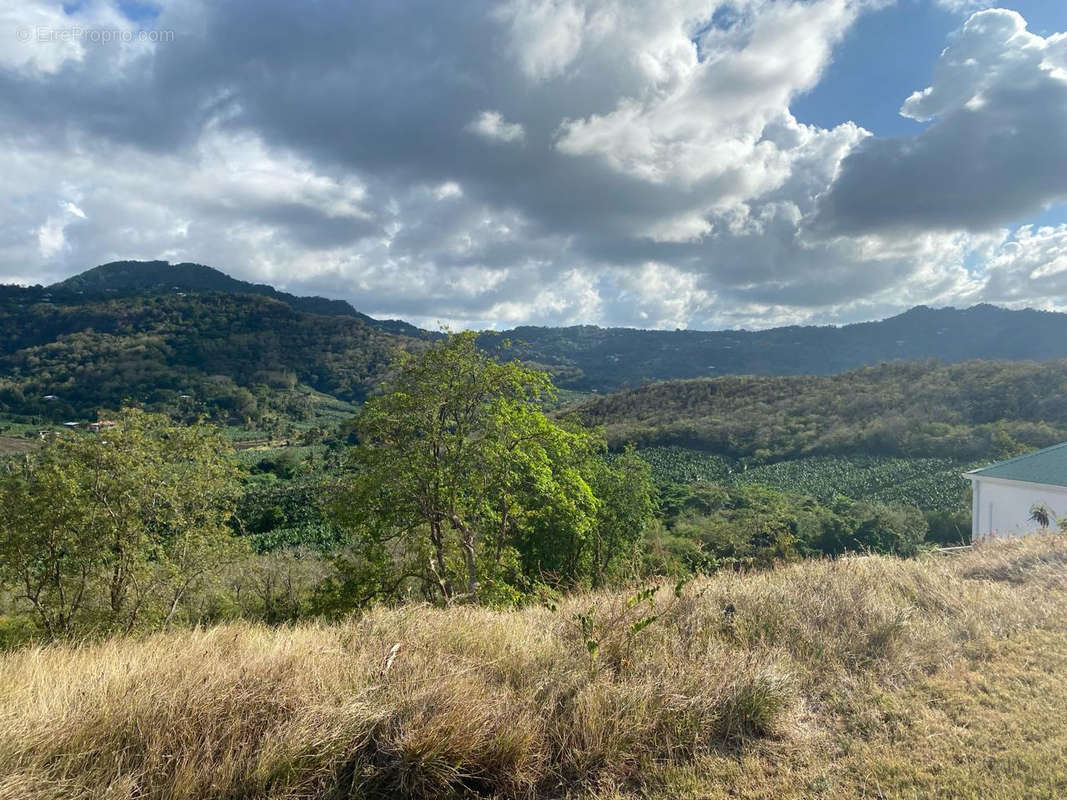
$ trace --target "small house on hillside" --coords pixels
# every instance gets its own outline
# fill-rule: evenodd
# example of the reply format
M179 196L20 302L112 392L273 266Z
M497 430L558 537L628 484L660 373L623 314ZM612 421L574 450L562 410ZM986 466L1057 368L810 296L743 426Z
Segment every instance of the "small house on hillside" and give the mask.
M1018 536L1038 530L1042 526L1034 517L1034 510L1039 509L1048 513L1051 524L1055 526L1055 520L1067 517L1067 442L1059 444L963 474L972 484L972 540L977 541L991 536L1004 537Z

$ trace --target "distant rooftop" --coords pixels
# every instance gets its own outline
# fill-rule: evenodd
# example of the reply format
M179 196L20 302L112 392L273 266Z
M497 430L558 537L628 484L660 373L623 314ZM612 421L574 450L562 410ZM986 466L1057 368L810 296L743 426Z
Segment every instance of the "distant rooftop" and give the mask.
M1062 486L1067 486L1067 442L1056 445L1007 460L995 463L983 468L971 471L968 475Z

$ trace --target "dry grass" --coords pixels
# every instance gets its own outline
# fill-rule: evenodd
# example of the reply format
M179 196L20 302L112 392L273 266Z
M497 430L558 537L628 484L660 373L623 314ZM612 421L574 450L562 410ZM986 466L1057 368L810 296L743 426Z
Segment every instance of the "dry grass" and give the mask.
M501 796L524 797L634 791L673 765L739 762L758 752L811 753L831 739L842 720L863 721L874 698L913 690L948 666L991 657L1008 637L1061 630L1067 583L1067 541L1052 538L984 547L960 556L907 561L876 557L805 563L754 576L723 575L688 586L679 598L666 586L655 597L657 620L635 634L631 626L651 610L619 593L570 597L556 612L537 607L516 612L416 607L377 611L343 624L272 629L244 624L139 639L23 650L0 656L0 798L289 798Z
M736 755L709 754L684 765L658 767L638 793L612 793L609 800L738 800L811 800L815 798L887 798L995 800L1056 800L1067 796L1067 723L1067 631L1031 630L993 643L981 659L968 659L901 689L885 691L873 686L846 711L824 717L819 735L800 742L761 742Z

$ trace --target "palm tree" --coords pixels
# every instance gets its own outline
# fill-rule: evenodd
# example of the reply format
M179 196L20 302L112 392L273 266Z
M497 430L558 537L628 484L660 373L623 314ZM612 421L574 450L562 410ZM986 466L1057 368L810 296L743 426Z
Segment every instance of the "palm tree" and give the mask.
M1031 508L1029 517L1030 521L1037 523L1042 530L1049 529L1051 522L1055 519L1055 515L1047 505L1043 504L1034 504Z

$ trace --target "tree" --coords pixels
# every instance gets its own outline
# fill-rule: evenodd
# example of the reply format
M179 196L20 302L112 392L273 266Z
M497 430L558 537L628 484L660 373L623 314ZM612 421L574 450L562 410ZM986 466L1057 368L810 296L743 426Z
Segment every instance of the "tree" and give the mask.
M32 609L43 632L49 637L70 636L87 626L129 631L146 618L169 624L190 586L227 559L239 547L226 525L236 501L236 469L218 432L208 428L175 426L164 418L130 409L122 414L116 427L95 435L73 434L58 436L0 476L0 576Z
M1029 520L1038 524L1041 530L1047 530L1056 518L1054 513L1046 504L1033 504L1030 509Z
M386 584L393 587L406 578L416 578L433 587L427 593L446 602L462 598L495 601L512 599L521 576L546 572L559 580L571 580L581 572L598 505L583 470L602 445L602 440L586 431L550 420L540 408L555 394L549 376L516 363L500 364L479 350L473 333L458 333L432 345L416 357L403 358L388 392L368 400L355 426L359 444L352 452L354 472L340 497L339 517L357 530L357 545L369 553L368 560L380 564L383 552L402 557L425 552L424 569L387 558L394 570Z
M592 479L593 489L600 502L594 530L593 545L593 566L592 581L594 586L601 586L625 556L632 554L642 539L642 534L654 517L654 503L655 487L652 480L650 465L638 456L633 447L629 447L613 463L602 460L595 461Z

